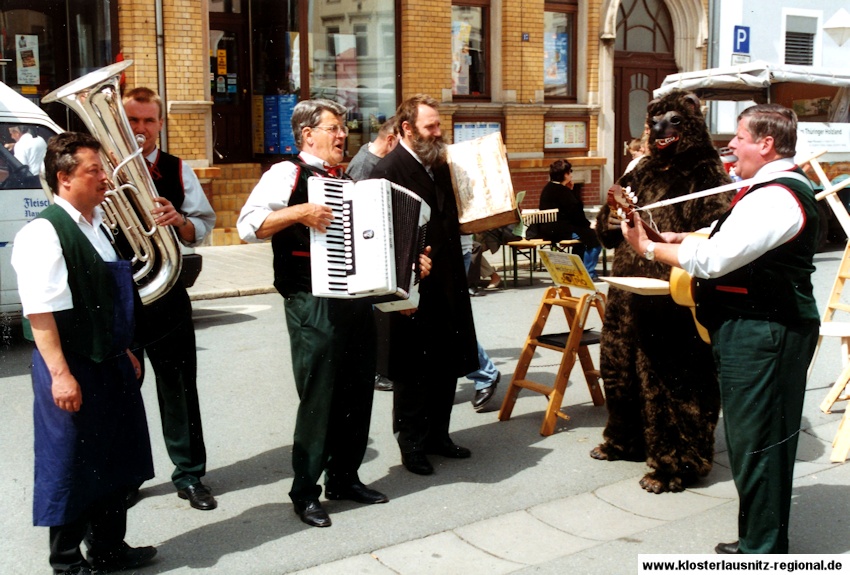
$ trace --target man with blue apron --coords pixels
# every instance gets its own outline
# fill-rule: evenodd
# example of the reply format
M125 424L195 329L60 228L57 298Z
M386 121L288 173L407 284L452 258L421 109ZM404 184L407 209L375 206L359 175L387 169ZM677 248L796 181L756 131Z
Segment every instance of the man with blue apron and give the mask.
M153 547L132 548L124 542L127 515L123 497L128 488L154 476L145 412L139 387L140 363L128 348L133 337L136 294L129 261L119 261L102 224L101 204L108 184L99 154L100 142L86 134L65 133L50 139L44 167L56 201L17 234L12 256L25 315L29 320L36 346L33 356L35 474L33 524L50 527L50 562L55 573L83 574L132 568L150 561L157 552ZM79 548L84 539L89 548L87 562Z

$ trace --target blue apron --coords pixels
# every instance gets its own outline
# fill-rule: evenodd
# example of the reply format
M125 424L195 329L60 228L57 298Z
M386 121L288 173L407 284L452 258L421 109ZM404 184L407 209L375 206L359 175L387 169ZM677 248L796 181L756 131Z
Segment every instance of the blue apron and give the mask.
M138 382L131 362L125 351L132 339L134 330L134 289L130 264L126 261L106 262L114 278L114 329L112 355L99 364L85 357L65 352L65 359L81 387L83 401L80 411L73 413L62 410L53 402L51 376L38 349L33 351L34 428L35 448L35 477L33 511L33 524L41 526L60 526L75 520L95 502L117 490L140 484L154 475L146 416Z

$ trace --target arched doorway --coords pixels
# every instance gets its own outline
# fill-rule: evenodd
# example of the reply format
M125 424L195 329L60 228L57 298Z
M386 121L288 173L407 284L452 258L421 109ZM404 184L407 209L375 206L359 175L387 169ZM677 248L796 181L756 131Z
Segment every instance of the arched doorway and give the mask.
M669 11L663 0L622 0L617 10L613 68L613 87L615 118L613 159L614 179L618 179L631 157L627 149L628 142L633 138L638 138L643 134L647 103L652 99L652 91L657 88L668 74L678 72L674 51L675 36L673 22Z

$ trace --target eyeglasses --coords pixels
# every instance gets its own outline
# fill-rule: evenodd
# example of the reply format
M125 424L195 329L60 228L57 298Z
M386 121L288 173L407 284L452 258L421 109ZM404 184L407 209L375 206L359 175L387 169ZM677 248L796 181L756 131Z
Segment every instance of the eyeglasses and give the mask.
M324 126L317 126L313 129L320 129L326 131L334 137L336 137L340 134L347 136L350 130L345 125L338 125Z

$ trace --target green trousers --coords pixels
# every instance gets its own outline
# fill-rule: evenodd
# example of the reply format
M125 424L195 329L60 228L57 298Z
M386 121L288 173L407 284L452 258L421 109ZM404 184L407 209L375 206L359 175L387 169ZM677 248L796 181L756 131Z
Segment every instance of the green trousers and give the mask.
M358 479L357 472L365 454L368 438L373 398L376 356L375 329L371 305L360 300L318 298L303 292L285 299L285 312L290 339L294 378L300 401L298 409L294 436L292 461L294 474L290 496L293 501L317 500L321 492L318 482L324 470L329 481L350 482Z
M793 472L799 435L807 373L817 340L818 323L810 322L794 328L770 321L746 319L725 321L711 336L721 389L723 417L732 472L739 499L739 548L742 553L775 554L788 553L788 527L792 490Z

